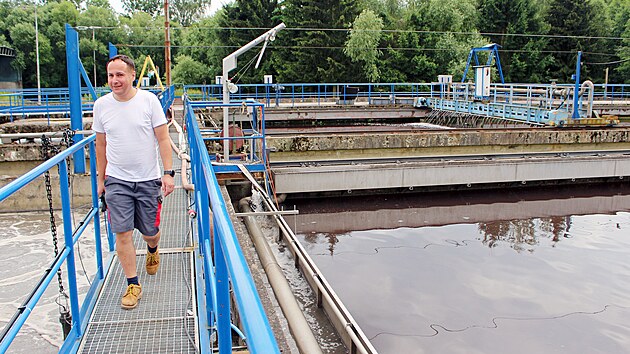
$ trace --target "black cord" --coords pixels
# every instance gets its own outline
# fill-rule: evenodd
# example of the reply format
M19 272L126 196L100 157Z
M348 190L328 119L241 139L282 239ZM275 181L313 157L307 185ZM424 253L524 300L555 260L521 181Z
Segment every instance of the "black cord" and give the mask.
M193 346L195 353L199 353L199 349L198 349L194 339L190 335L190 331L188 325L188 308L192 306L192 292L193 290L189 280L189 276L186 274L184 274L184 279L186 286L188 290L188 300L187 304L185 308L184 321L184 325L186 334L189 341ZM187 224L187 229L186 236L183 241L182 251L186 245L187 241L191 238L193 218L189 218L189 222ZM182 252L182 268L186 270L186 252ZM192 202L187 209L194 205L194 201ZM190 202L190 195L186 193L187 198L188 198ZM187 173L186 171L182 171L182 173Z

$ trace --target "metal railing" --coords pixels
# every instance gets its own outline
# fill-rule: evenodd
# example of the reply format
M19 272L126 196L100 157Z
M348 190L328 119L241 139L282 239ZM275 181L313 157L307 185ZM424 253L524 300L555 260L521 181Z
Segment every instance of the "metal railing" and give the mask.
M52 263L47 269L42 270L42 277L33 290L26 295L26 299L3 330L0 342L0 352L4 353L9 347L50 284L55 279L57 271L65 264L67 268L66 275L69 292L69 300L72 319L72 326L59 352L76 352L79 344L79 340L85 332L90 314L95 305L98 294L103 285L107 269L111 264L111 259L104 264L102 255L99 204L97 193L95 147L95 134L83 139L0 189L0 202L5 200L49 170L57 166L59 173L59 188L63 221L63 234L64 246ZM92 199L91 207L74 230L71 221L72 217L70 184L68 179L70 167L65 159L89 145ZM96 273L86 294L81 304L79 304L79 293L77 287L77 275L75 265L75 246L91 221L93 221L96 258ZM114 250L114 241L112 233L107 233L110 252Z
M158 97L160 101L164 111L166 113L171 106L175 98L175 89L174 85L172 85L167 87L164 91L154 91L152 90Z
M375 104L381 101L392 102L397 97L417 97L423 95L430 95L431 84L419 83L336 83L326 84L304 83L294 83L290 84L261 84L239 85L239 91L230 95L232 100L255 100L262 103L267 107L293 107L305 104L315 105L350 104L357 102L365 102L369 104ZM184 92L190 99L206 101L222 101L222 85L184 85Z
M40 117L45 116L48 120L48 124L53 116L60 116L65 117L69 115L70 109L70 96L68 88L44 88L40 90L34 89L13 90L9 89L0 91L0 116L8 117L11 122L17 119L22 119L34 116ZM175 90L173 85L164 90L164 92L157 88L144 88L154 93L160 97L163 107L169 107L175 97ZM82 100L81 104L83 112L91 112L93 107L94 99L89 88L81 87L81 96ZM98 87L94 89L98 98L110 92L110 89L105 87Z
M231 95L232 99L239 101L254 100L263 104L267 107L294 107L304 105L314 105L319 106L360 103L373 104L395 104L406 98L431 97L440 97L440 83L332 83L328 84L306 83L283 83L281 84L255 84L239 85L239 91ZM50 119L51 115L62 115L69 112L69 93L67 88L44 88L39 91L35 89L7 89L0 92L0 116L8 116L10 120L32 116L45 116ZM527 98L527 93L514 91L530 91L569 88L574 86L567 84L541 84L514 83L505 85L493 84L491 90L500 97ZM190 99L202 101L222 101L222 85L183 85L183 91ZM594 100L630 100L630 84L595 84ZM81 89L83 111L92 111L93 99L89 89L85 87ZM97 87L95 94L99 97L109 92L109 88ZM175 91L170 87L164 92L168 92L168 98L172 101L175 97ZM159 90L149 89L159 95Z
M205 312L200 311L200 329L216 328L218 336L219 353L232 353L232 343L230 317L231 287L243 326L248 348L253 353L280 353L257 292L250 272L240 247L215 175L214 169L194 113L193 104L184 97L186 123L190 149L192 177L195 188L195 205L197 213L198 245L195 251L197 259L202 258L203 284L204 289L198 289L198 298L205 298ZM209 343L209 332L201 330L200 339L203 349L205 343Z
M239 101L254 100L263 104L267 107L294 107L304 105L324 106L329 105L364 103L369 104L395 104L407 98L431 97L436 98L442 94L442 84L438 83L335 83L331 84L297 83L283 84L257 84L239 85L239 91L230 95L231 99ZM543 84L516 83L512 84L491 84L491 93L500 100L507 98L517 100L525 99L554 90L567 88L572 89L573 85L567 84ZM222 101L222 85L183 85L184 92L190 99L205 101ZM624 84L595 85L594 100L612 100L617 99L630 100L630 85ZM471 84L456 84L467 88ZM470 97L475 90L470 89Z
M223 134L222 127L200 129L200 133L204 135L203 140L211 143L220 143L226 140L230 142L231 150L236 150L237 142L243 142L242 151L230 152L230 159L237 159L247 163L261 163L263 167L267 165L266 155L265 127L264 105L253 101L246 101L239 103L224 104L214 101L190 101L187 105L187 109L214 109L227 107L233 111L241 111L242 114L246 110L252 121L248 121L249 126L236 129L230 134L234 135L226 138ZM233 171L237 171L238 169L222 166L216 166L215 170L220 173L226 168ZM219 151L217 154L210 157L212 161L218 161L224 158ZM236 124L232 124L229 129L237 128Z

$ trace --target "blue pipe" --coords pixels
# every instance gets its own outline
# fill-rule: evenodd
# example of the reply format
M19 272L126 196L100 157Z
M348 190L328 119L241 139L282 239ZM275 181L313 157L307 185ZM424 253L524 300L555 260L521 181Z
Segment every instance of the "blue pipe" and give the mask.
M580 80L581 62L582 51L578 51L577 56L576 66L575 81L574 96L573 107L573 111L572 118L575 119L579 119L580 117L578 106Z

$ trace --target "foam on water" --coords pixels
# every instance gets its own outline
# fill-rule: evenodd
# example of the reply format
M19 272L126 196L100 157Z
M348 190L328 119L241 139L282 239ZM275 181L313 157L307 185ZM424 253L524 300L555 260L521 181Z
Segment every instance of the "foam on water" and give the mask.
M43 213L17 213L13 214L0 214L0 322L4 327L41 278L54 258L54 252L50 227L50 215ZM65 300L59 298L58 283L55 277L24 325L10 349L13 353L56 353L63 342L63 336L59 319L59 307L56 300L65 305ZM84 233L75 249L81 255L76 257L77 279L81 302L89 286L87 275L90 279L94 276L96 267L92 223ZM63 228L61 215L56 214L59 251L63 246ZM65 275L66 267L62 266L61 270L64 275L64 289L68 292L68 286Z

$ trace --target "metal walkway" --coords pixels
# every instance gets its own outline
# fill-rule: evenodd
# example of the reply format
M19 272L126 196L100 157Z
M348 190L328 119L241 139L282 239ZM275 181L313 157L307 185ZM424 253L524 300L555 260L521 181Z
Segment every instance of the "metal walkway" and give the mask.
M162 210L160 250L161 264L157 274L153 276L148 275L144 267L146 251L146 245L138 231L134 231L134 242L136 246L138 276L143 288L143 294L137 309L125 310L120 307L120 300L126 288L126 279L115 255L92 315L82 344L79 349L79 353L196 353L197 343L196 313L193 272L193 251L189 219L187 214L188 198L186 192L181 186L179 173L175 179L176 190L165 199ZM173 167L176 171L181 170L181 162L174 156Z

